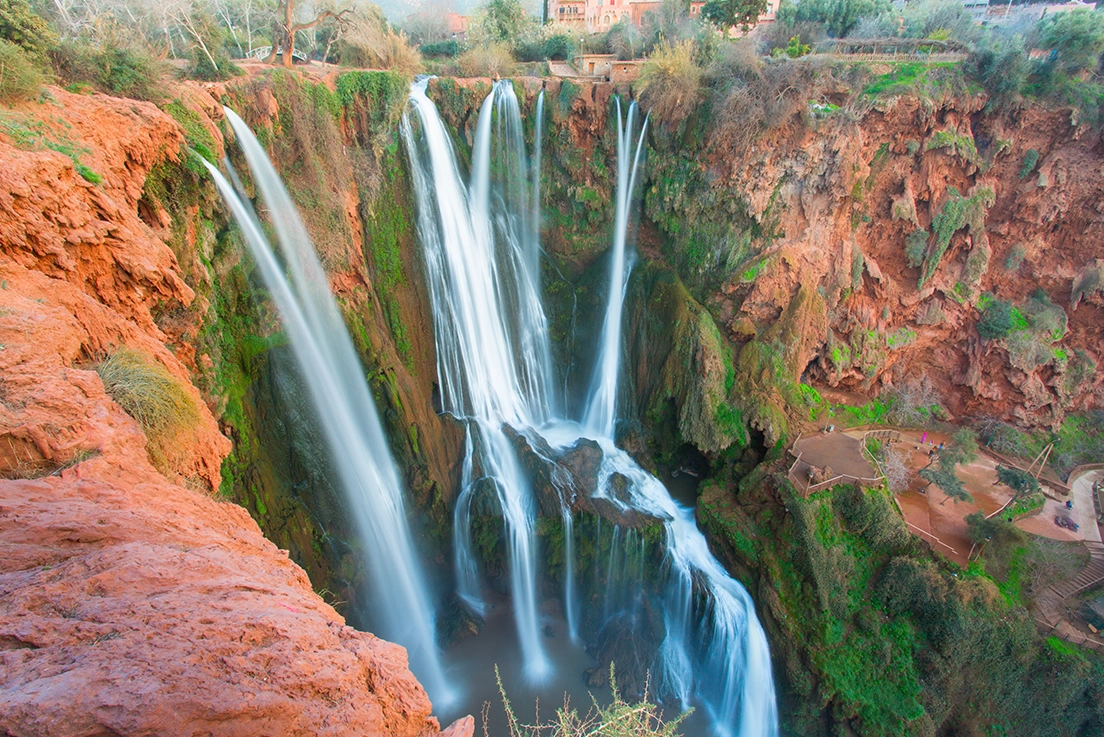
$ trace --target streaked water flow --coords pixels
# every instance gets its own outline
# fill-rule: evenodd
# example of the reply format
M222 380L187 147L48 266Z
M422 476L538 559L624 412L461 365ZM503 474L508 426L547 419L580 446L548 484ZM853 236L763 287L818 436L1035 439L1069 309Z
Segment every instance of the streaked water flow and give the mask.
M449 134L428 96L426 79L414 83L402 129L413 172L438 353L438 372L446 411L468 421L470 434L483 440L467 446L496 490L507 528L515 623L529 678L548 672L548 664L537 636L533 492L502 427L506 424L524 434L539 433L553 449L565 450L584 436L598 441L604 455L596 495L604 495L614 504L661 520L665 531L666 592L660 597L665 633L654 667L663 693L687 704L700 698L718 735L737 737L776 737L778 720L768 644L749 595L711 555L690 508L675 503L663 485L614 444L623 306L632 255L627 247L647 127L634 103L622 117L619 105L617 186L608 300L588 403L579 422L560 416L551 399L552 375L546 322L539 290L539 160L526 163L519 110L511 82L497 82L482 108L473 147L470 189L463 186ZM608 561L607 582L641 574L637 540L615 527L616 548L627 548ZM470 535L457 531L457 577L463 590L471 564ZM628 480L628 492L615 499L608 491L615 473ZM458 516L468 510L470 477L458 499ZM574 591L564 591L567 621L573 619ZM569 508L563 512L565 534L574 539ZM630 599L623 590L609 590L606 598ZM539 101L535 141L541 139ZM466 600L473 592L460 590Z
M435 615L411 536L401 487L391 454L360 364L315 251L292 202L267 155L246 124L232 110L225 110L270 214L285 263L278 261L250 206L214 166L206 165L238 224L279 313L306 382L344 490L367 552L367 566L373 581L372 611L374 627L381 636L406 646L412 668L437 706L447 706L457 695L445 679L435 638Z

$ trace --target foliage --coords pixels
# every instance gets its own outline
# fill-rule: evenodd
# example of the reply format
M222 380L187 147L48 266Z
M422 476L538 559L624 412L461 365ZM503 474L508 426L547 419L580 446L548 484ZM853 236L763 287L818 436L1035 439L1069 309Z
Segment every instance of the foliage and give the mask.
M1041 21L1035 29L1040 47L1052 49L1058 53L1055 62L1060 70L1070 73L1075 73L1094 65L1104 48L1104 15L1085 8L1077 8L1070 11L1050 14Z
M677 127L697 108L702 96L701 87L703 72L694 59L694 45L690 40L673 45L664 43L657 47L643 68L636 84L644 104L657 119L672 127Z
M527 14L520 0L488 0L477 8L470 21L468 35L469 39L478 45L501 44L511 44L522 38L532 21Z
M980 83L990 95L991 105L1013 99L1018 95L1026 79L1029 69L1027 49L1022 36L1003 37L992 33L984 35L979 43L973 48L965 66L965 72Z
M508 46L501 44L474 47L462 54L457 60L458 70L461 77L507 77L511 75L514 67L514 61L512 52Z
M45 80L44 76L29 53L22 47L5 40L0 40L0 102L7 105L31 99L37 96Z
M713 24L724 32L735 26L745 30L756 24L759 18L766 10L768 6L768 0L709 0L702 9L701 14L704 19Z
M50 53L55 72L59 78L67 83L83 83L92 85L99 90L113 95L157 102L163 99L164 91L161 81L165 66L142 48L129 45L119 39L117 43L109 39L102 47L73 42L64 42Z
M972 498L952 468L946 468L941 464L937 466L921 469L919 475L943 491L948 497L957 501L970 501Z
M843 37L856 26L861 18L884 15L891 12L892 6L889 0L802 0L796 6L787 0L782 0L777 12L778 23L785 25L801 22L812 22L825 24L829 34L835 37Z
M376 130L389 129L399 120L406 102L408 87L403 77L397 73L381 71L359 71L345 73L337 78L336 93L339 101L343 108L350 110L352 115L362 114L366 117L369 128Z
M965 42L971 42L977 34L973 18L960 0L920 0L906 4L903 10L902 18L905 37L921 39L954 39Z
M978 333L983 339L992 340L1003 338L1012 332L1016 328L1018 312L1010 302L997 299L988 301L977 324Z
M924 148L927 151L938 149L945 149L952 155L956 155L966 164L978 164L980 160L976 145L972 135L959 133L952 129L934 132L927 141Z
M163 109L179 123L185 132L185 136L189 146L199 155L211 163L217 165L216 151L218 150L218 145L212 134L204 125L198 114L178 99L165 105Z
M57 43L57 37L44 18L34 12L28 0L0 0L0 40L14 44L33 57L43 58L48 51Z
M388 70L409 79L422 69L422 61L420 53L409 41L405 34L392 28L387 22L379 8L374 5L355 9L337 43L341 62L346 65ZM443 50L447 46L447 53L438 55L454 56L456 52L456 40L438 42L435 46Z
M1019 179L1024 179L1032 174L1040 158L1039 152L1035 149L1029 149L1025 154L1019 174Z
M534 725L522 725L512 710L496 664L495 669L496 680L505 710L510 737L599 737L675 737L679 734L678 726L693 710L689 710L670 721L664 721L662 711L659 706L649 701L649 695L647 687L640 701L631 703L625 701L617 685L615 674L615 665L612 661L610 665L609 682L612 693L612 702L607 706L602 706L595 700L590 710L581 716L567 704L557 709L555 720L549 723Z
M969 227L971 234L980 234L984 229L986 210L995 202L995 194L993 188L978 186L972 195L965 197L953 186L948 188L948 197L941 210L932 220L932 230L934 238L925 256L922 272L918 284L921 289L934 274L954 234L964 227Z
M978 458L979 451L977 434L972 429L964 427L957 430L953 435L949 444L940 454L940 463L949 467L971 463Z
M1000 515L987 518L983 512L974 512L966 516L968 538L975 544L980 545L993 540L997 545L1020 544L1026 539L1026 535L1009 521Z
M130 415L137 421L147 436L147 448L152 463L163 472L170 470L180 434L193 428L199 421L199 408L194 398L186 389L183 381L172 374L158 361L146 354L123 346L95 367L106 392Z

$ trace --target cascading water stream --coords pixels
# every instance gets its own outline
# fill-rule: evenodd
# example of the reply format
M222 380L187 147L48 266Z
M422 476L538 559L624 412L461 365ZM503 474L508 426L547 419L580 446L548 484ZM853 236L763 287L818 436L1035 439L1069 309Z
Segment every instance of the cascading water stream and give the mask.
M633 104L623 121L619 112L618 185L609 298L589 401L581 424L558 417L549 401L548 337L536 270L540 242L523 237L537 221L535 205L530 226L509 226L527 219L503 192L517 192L526 186L523 178L492 180L492 169L500 175L522 169L500 164L518 156L521 126L501 119L518 113L511 83L498 82L482 108L473 150L471 189L463 188L449 136L421 81L411 87L411 112L404 119L404 135L413 170L438 351L438 370L446 411L468 419L482 475L495 483L507 528L515 614L526 663L540 647L536 635L533 542L534 497L501 428L505 423L524 434L539 433L553 449L564 451L585 435L597 441L603 452L597 494L622 507L663 521L666 537L667 590L661 605L666 633L655 664L663 692L687 703L696 696L704 703L717 733L726 737L777 737L778 723L768 644L748 593L714 560L689 508L676 504L660 481L643 470L614 441L622 317L630 255L626 246L643 147L643 125L636 131L638 112ZM607 583L639 572L613 558L608 562ZM628 480L628 494L612 495L609 490L615 473ZM574 591L565 589L565 613L572 618ZM570 509L563 510L565 534L573 538ZM458 504L467 510L470 473ZM623 588L608 594L635 606ZM492 120L502 134L492 143ZM629 557L637 546L630 533ZM415 137L412 116L421 124ZM470 546L459 533L456 544Z
M411 667L439 709L455 701L457 695L444 676L435 639L435 617L409 528L399 480L364 374L312 244L279 177L255 136L232 110L225 111L271 215L286 264L278 262L252 210L216 168L205 163L242 232L280 314L313 401L336 468L366 548L374 589L373 610L380 635L406 646Z
M673 575L664 601L666 633L658 659L662 688L678 695L686 706L695 693L704 701L718 734L745 737L775 737L779 728L768 644L749 595L714 559L694 519L693 510L676 504L663 484L638 466L628 454L614 445L614 423L616 419L616 392L621 350L621 325L629 256L626 247L632 205L647 122L642 125L634 146L636 103L632 103L623 124L618 105L618 177L610 291L591 397L585 412L584 428L596 434L605 455L598 488L603 493L615 473L630 479L628 503L609 496L610 501L627 509L639 510L665 521L667 554ZM702 605L695 593L703 593L708 600Z
M419 207L419 232L423 243L438 356L438 371L444 410L468 422L469 438L466 453L478 463L483 477L494 483L505 524L515 619L528 678L535 683L545 679L552 671L540 640L537 615L535 509L532 490L503 427L525 428L541 424L550 414L551 367L547 325L539 295L539 256L530 251L539 247L533 213L530 170L523 143L520 115L512 84L499 81L481 109L473 150L471 188L463 187L450 139L434 105L425 94L427 80L420 80L411 89L412 112L403 117L403 132ZM455 539L458 561L474 559L466 528L458 524ZM482 607L477 591L461 591L464 599ZM413 117L422 134L415 138ZM458 569L458 579L468 574Z

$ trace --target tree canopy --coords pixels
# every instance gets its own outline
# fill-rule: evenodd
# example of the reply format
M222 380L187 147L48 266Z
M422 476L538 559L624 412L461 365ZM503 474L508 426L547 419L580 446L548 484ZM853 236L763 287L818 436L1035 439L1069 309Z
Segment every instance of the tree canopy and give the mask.
M778 9L778 22L785 24L800 22L824 23L829 34L835 37L844 37L863 18L883 15L892 12L892 3L888 0L802 0L796 5L787 0L783 0Z
M768 7L768 0L709 0L701 11L703 18L724 31L734 27L738 27L745 30L753 26Z

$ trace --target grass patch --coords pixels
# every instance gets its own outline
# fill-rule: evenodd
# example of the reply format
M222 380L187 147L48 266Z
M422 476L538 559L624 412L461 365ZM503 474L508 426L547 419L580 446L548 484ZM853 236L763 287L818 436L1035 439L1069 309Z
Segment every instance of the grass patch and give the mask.
M172 375L162 364L146 354L123 346L94 367L103 383L106 392L132 417L139 423L147 438L147 451L154 466L163 473L175 472L179 454L178 441L181 435L197 426L200 416L199 407L180 379Z

